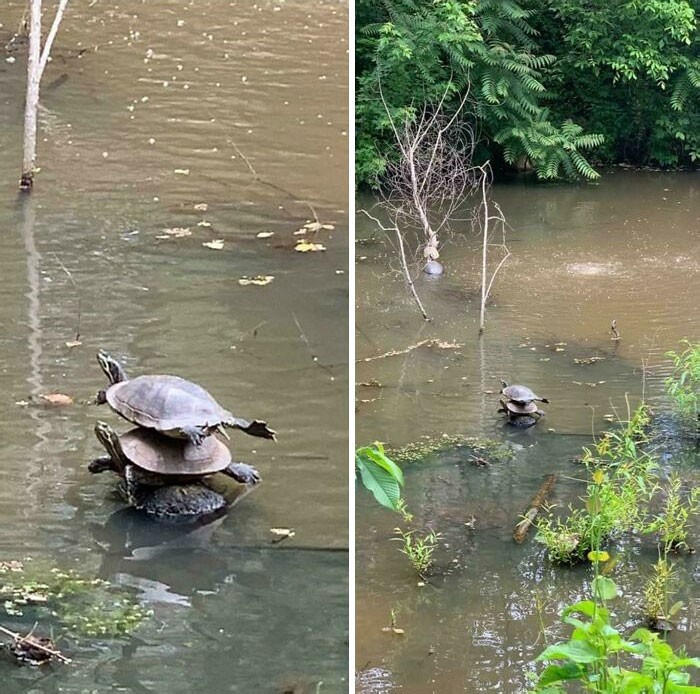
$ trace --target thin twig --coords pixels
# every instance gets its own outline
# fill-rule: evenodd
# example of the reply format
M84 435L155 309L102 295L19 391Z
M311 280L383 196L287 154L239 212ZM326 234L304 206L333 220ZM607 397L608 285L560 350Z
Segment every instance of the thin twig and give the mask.
M82 302L79 288L71 273L61 261L57 254L53 253L55 259L59 266L65 273L68 277L76 292L78 303L76 334L75 341L79 341L81 334L80 330L81 322L81 306Z
M332 370L328 367L321 363L317 355L314 354L310 343L301 325L294 312L291 313L292 317L299 331L301 339L307 347L314 363L316 364L329 374L331 380L336 380Z
M457 343L450 343L434 338L429 338L420 341L402 350L393 350L374 356L357 359L356 362L368 362L380 359L407 354L423 346L436 347L440 349L459 349L464 345Z
M16 640L27 644L32 647L43 651L67 664L72 663L72 659L68 658L58 651L44 646L37 642L32 638L25 637L2 626L0 626L0 632L4 633L12 637Z

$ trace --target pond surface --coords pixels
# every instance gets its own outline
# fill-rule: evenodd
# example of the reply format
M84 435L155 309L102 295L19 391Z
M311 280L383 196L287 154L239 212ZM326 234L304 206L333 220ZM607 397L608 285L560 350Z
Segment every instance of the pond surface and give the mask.
M570 461L608 424L606 414L624 419L644 394L662 421L669 417L663 382L670 369L664 355L684 338L700 339L700 175L623 172L608 174L599 185L498 185L492 192L511 226L507 242L512 254L494 283L483 338L478 339L479 241L469 230L457 228L440 255L447 271L441 279L419 277L417 286L432 322L423 322L395 270L395 254L364 217L358 214L356 340L357 444L380 440L399 448L424 436L463 435L506 441L515 448L514 461L478 468L464 449L452 449L406 468L406 500L416 527L442 533L435 577L422 588L406 559L389 540L401 518L379 507L364 490L357 488L356 659L359 692L524 692L532 659L543 649L540 616L551 640L564 635L556 616L561 607L587 594L588 569L556 569L531 536L522 547L512 543L512 529L547 474L559 474L551 501L565 505L582 494L581 470ZM621 544L614 579L624 588L630 610L617 612L626 628L638 622L642 584L656 558L655 546L633 540ZM524 432L505 425L497 412L500 379L528 385L550 401L544 420ZM679 596L686 604L672 641L699 655L700 568L696 553L678 560ZM698 448L679 446L663 458L664 470L678 470L690 486L698 483ZM391 623L392 614L403 636L381 630ZM616 319L621 340L611 340L611 320ZM365 197L357 207L373 205Z
M0 659L4 692L313 692L346 690L348 654L347 321L347 5L343 2L167 2L152 3L70 3L43 81L36 187L30 198L18 198L26 46L12 39L26 3L5 1L0 16L0 222L3 240L0 262L0 433L3 481L0 491L0 561L24 558L100 577L129 588L153 614L130 639L60 641L76 663L37 671ZM125 511L108 476L91 476L85 466L101 452L91 430L99 417L123 431L128 426L115 415L90 403L105 381L94 356L101 347L122 360L129 374L176 373L202 384L224 405L243 417L265 419L278 433L278 444L232 432L233 457L256 465L264 483L217 522L190 530L159 527ZM306 234L326 252L295 253L296 232L309 219L333 227ZM39 395L68 394L75 402L65 407L42 405ZM29 615L0 619L9 628L28 631L33 623ZM239 284L239 278L273 276L266 286ZM293 529L295 535L277 543L271 528Z

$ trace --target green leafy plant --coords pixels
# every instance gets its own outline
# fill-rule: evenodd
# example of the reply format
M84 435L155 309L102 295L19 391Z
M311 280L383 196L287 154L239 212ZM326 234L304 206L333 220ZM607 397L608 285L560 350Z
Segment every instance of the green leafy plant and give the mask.
M684 418L696 424L700 410L700 343L693 343L688 340L682 340L681 344L686 348L679 352L670 351L665 354L673 361L673 372L665 381L667 391L677 409Z
M431 531L420 537L415 530L406 531L398 527L394 529L398 537L391 539L401 542L402 546L398 550L408 557L417 574L423 579L425 579L433 565L433 554L438 545L441 535L435 531Z
M355 466L364 487L373 494L378 503L395 511L401 511L401 488L404 483L403 471L385 454L383 445L377 442L371 445L357 448L355 452Z
M646 622L653 629L670 629L670 620L683 608L683 601L677 601L673 605L669 604L675 587L676 577L673 565L668 559L662 556L653 567L653 571L645 585L643 599L643 609Z
M669 479L664 488L664 503L661 511L644 527L644 532L657 534L661 545L664 556L673 551L693 551L688 542L691 519L698 514L700 507L700 488L695 487L687 493L683 494L683 484L681 478L675 473Z

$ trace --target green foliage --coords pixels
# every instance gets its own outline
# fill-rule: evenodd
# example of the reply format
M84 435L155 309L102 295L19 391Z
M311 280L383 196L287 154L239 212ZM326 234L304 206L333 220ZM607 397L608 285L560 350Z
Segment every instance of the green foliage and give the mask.
M584 449L583 462L591 473L583 500L583 507L569 508L568 516L561 518L551 512L538 521L538 540L546 545L550 559L556 563L573 563L581 561L593 550L618 533L634 531L650 532L646 514L652 498L659 490L655 459L639 449L639 442L645 439L645 428L648 422L648 409L643 403L620 430L604 434L596 443L594 450Z
M643 528L644 532L657 534L665 556L670 552L683 550L693 551L688 542L691 519L698 514L700 503L700 488L695 487L687 494L683 494L681 478L677 475L672 475L665 486L664 503L661 511Z
M604 606L617 592L615 584L609 579L596 575L606 583L605 596L599 590L594 593L594 600L582 601L565 608L562 614L562 621L573 629L569 641L548 646L535 660L547 664L537 680L534 691L544 694L567 691L566 684L576 682L587 692L614 694L628 694L686 692L700 693L700 688L690 685L689 667L700 668L700 659L687 657L683 652L677 653L656 634L644 629L638 629L628 639L612 625L610 611Z
M462 446L472 450L476 454L485 456L492 462L506 462L512 460L515 455L514 450L506 443L494 439L471 437L460 435L453 435L443 434L438 436L423 436L419 439L397 448L390 449L389 453L392 459L399 463L421 463L429 456L438 452Z
M529 0L527 7L538 10L533 16L533 24L539 32L538 42L542 50L554 52L558 61L542 76L554 114L570 115L572 110L585 129L603 133L606 147L596 149L596 155L612 162L626 162L638 165L676 166L695 163L700 156L700 50L695 12L698 4L692 0L635 0L611 3L604 0Z
M401 542L403 546L398 550L408 557L414 569L419 576L424 579L428 574L433 564L433 554L438 545L441 535L433 530L420 537L415 530L406 531L401 528L397 527L394 532L400 537L392 538L393 540Z
M675 586L676 579L673 564L661 556L653 568L653 573L645 584L643 600L643 608L646 621L653 629L661 626L679 612L683 606L683 602L677 602L669 607L669 598Z
M356 470L359 474L364 487L373 494L378 503L395 511L400 511L404 507L401 503L401 488L405 482L401 469L386 455L382 444L377 441L374 445L357 448L355 454L355 462Z
M356 122L356 182L375 185L384 171L386 161L397 156L390 120L400 123L413 116L416 105L438 103L446 93L445 109L453 108L464 93L469 90L471 114L490 151L481 153L485 159L500 153L508 163L516 164L529 159L540 178L553 178L563 175L596 178L597 174L580 152L602 143L602 136L586 134L566 116L558 126L542 102L546 91L542 78L544 70L554 62L554 56L544 53L537 44L530 20L533 13L513 0L359 0L356 4Z
M683 417L695 424L700 412L700 343L692 343L688 340L682 340L681 344L685 346L684 350L679 353L670 351L665 355L673 361L674 371L665 381L667 391L677 409Z
M130 594L104 580L87 578L74 571L54 568L44 571L32 564L28 566L21 562L0 562L0 595L4 601L4 610L8 615L23 616L29 611L34 619L52 618L58 620L58 625L71 635L82 636L116 637L130 633L151 613L142 608Z

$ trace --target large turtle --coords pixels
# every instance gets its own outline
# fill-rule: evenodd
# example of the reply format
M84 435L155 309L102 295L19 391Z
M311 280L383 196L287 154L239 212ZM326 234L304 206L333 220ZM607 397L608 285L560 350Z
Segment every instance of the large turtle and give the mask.
M510 385L505 381L501 379L502 388L500 392L509 400L524 405L534 402L538 402L549 403L548 399L539 397L528 387L521 385Z
M121 365L106 352L98 351L97 360L110 382L108 388L99 392L97 396L98 405L107 402L113 410L129 421L142 427L150 428L172 437L189 439L193 444L198 445L213 432L219 431L226 436L223 427L237 428L250 435L275 440L275 432L263 421L255 420L251 422L238 418L220 406L208 392L198 385L179 377L168 375L145 375L129 380Z
M255 485L261 480L255 467L242 463L232 463L229 449L215 437L207 437L199 447L188 441L165 437L152 430L141 428L134 429L120 436L105 422L98 421L95 426L95 435L108 454L94 460L87 466L91 473L100 473L109 469L124 478L124 488L127 501L136 508L145 508L154 488L195 484L211 474L221 472L244 484ZM169 494L177 496L177 492L159 492L163 503L167 502ZM212 504L207 495L204 499L200 498L198 503ZM222 504L227 504L221 496Z

